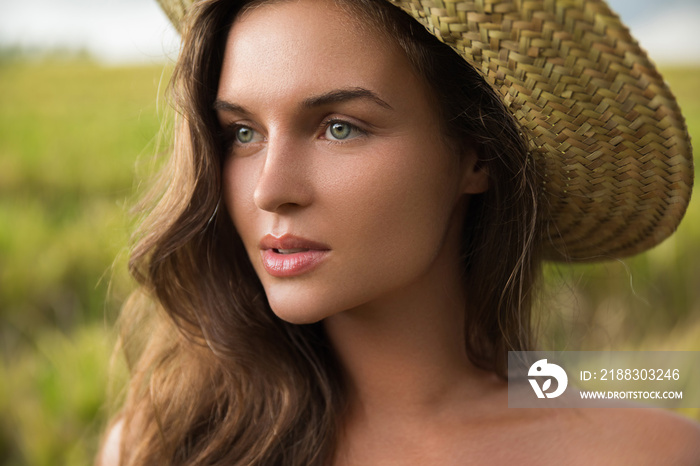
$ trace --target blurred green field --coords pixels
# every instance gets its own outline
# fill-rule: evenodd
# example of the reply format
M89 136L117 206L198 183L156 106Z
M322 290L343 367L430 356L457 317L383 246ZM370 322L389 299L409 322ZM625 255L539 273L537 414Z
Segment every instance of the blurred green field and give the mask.
M127 212L139 187L134 182L149 170L161 119L157 98L168 77L160 67L110 68L79 60L43 62L0 61L0 343L2 362L0 369L0 465L90 465L110 409L107 400L107 380L114 337L112 323L131 285L124 268L130 222ZM700 213L696 196L676 236L648 253L623 261L586 267L550 266L547 270L548 287L542 301L542 329L545 345L562 349L635 349L700 350ZM663 70L685 112L691 135L700 141L700 91L697 67ZM700 418L698 411L686 413Z
M120 304L131 286L125 270L129 228L128 207L134 203L136 167L149 166L155 152L155 141L161 124L158 109L159 87L168 82L161 67L108 68L85 61L0 62L0 261L0 345L2 352L0 377L0 465L90 465L107 416L106 393L110 356L115 341L112 326Z

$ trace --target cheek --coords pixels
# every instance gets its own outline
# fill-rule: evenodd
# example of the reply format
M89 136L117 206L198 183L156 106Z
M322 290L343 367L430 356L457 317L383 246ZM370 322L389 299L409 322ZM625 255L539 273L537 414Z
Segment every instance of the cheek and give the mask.
M230 157L224 162L222 179L223 183L223 197L228 211L239 234L243 235L253 227L252 223L254 219L255 209L253 198L255 187L255 167L251 164L246 164L240 159Z
M340 182L335 202L339 225L349 241L356 239L354 247L376 255L393 266L404 259L405 254L431 250L439 246L447 229L452 211L459 196L457 192L458 181L446 155L432 147L418 149L414 146L402 146L391 151L385 151L374 164L354 171L355 176L347 176Z
M255 167L250 164L243 163L241 159L229 158L224 162L222 177L223 186L222 191L225 207L241 239L254 268L260 273L258 261L254 260L256 254L259 254L257 245L260 238L257 224L259 217L253 198L255 187Z

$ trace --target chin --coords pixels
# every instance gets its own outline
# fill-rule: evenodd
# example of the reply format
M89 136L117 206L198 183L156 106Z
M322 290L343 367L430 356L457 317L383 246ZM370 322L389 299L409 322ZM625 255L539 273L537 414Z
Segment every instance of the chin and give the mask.
M319 322L335 312L334 310L313 300L305 299L297 293L280 296L275 294L267 293L268 300L270 307L275 315L282 320L292 324L311 324Z
M318 323L328 316L324 313L315 312L308 309L291 308L287 305L281 306L270 306L274 314L280 319L289 323L298 325Z

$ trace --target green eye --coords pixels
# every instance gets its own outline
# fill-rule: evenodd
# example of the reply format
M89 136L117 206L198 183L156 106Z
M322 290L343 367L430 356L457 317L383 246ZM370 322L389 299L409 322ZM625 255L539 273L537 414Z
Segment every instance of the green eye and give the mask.
M240 143L250 143L254 138L254 130L248 127L240 127L235 131L236 140Z
M345 139L350 135L351 131L351 127L347 124L338 122L331 125L330 130L332 136L336 139Z
M332 140L344 140L357 135L359 131L358 129L349 123L336 121L329 126L326 131L326 138Z

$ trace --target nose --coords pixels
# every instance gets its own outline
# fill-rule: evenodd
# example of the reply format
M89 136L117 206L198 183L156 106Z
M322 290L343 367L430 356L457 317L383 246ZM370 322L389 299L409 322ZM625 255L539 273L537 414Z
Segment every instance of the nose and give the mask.
M275 212L296 207L304 207L311 203L312 197L312 190L310 179L308 152L301 143L297 143L291 138L281 137L275 138L271 137L267 145L263 164L254 191L254 202L258 208L266 211Z

